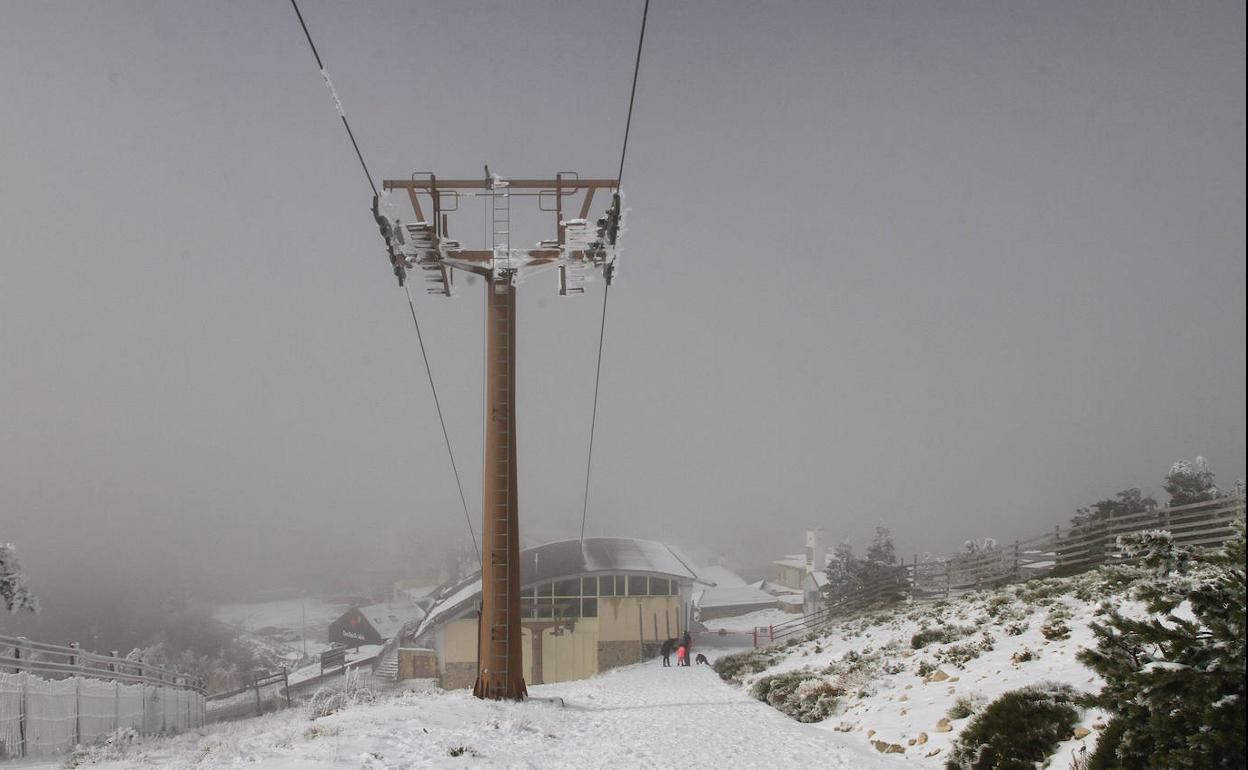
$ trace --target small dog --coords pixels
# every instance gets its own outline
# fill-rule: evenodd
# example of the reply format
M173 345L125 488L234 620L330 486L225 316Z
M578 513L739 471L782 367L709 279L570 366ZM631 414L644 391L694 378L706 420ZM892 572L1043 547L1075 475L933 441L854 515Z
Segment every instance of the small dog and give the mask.
M708 664L709 666L709 662L705 655L700 653L695 656L695 664L699 665Z

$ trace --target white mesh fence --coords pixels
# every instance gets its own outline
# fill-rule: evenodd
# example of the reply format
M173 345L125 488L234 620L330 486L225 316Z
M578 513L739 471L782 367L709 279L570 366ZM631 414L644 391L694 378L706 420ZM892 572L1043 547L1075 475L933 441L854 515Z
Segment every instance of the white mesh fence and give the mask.
M0 760L20 756L21 736L21 713L22 675L0 673Z
M78 742L85 744L90 743L116 729L116 683L90 679L76 679L78 690L78 710L77 714Z
M203 725L203 696L191 690L153 685L131 684L77 677L60 680L46 680L28 673L0 674L0 759L24 756L48 756L70 752L77 744L88 745L101 739L119 728L130 727L145 733L177 732Z
M66 753L74 748L77 716L77 679L47 680L27 675L25 701L25 740L26 756L36 756Z
M118 728L132 728L138 731L143 731L144 711L144 686L140 684L120 684L119 689L118 712Z

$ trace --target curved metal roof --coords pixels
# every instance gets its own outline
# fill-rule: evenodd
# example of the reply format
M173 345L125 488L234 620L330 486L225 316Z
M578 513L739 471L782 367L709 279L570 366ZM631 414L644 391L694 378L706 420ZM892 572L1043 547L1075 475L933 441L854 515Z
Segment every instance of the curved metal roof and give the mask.
M695 572L692 561L679 549L659 542L627 538L588 538L583 541L577 540L558 541L522 550L520 554L520 571L522 588L551 581L593 574L619 573L647 574L707 583ZM440 623L455 617L480 597L480 573L475 574L448 588L431 608L414 635L419 637Z

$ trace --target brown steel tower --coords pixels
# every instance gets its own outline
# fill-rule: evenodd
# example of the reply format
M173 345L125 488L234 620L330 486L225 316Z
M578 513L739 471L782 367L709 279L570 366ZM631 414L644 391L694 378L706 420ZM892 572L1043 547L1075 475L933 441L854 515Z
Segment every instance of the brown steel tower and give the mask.
M521 643L515 372L517 287L521 279L540 270L557 271L559 295L568 296L583 292L579 284L586 270L601 270L608 286L613 278L621 211L617 179L581 179L575 173L559 173L552 179L507 179L488 173L483 178L439 180L430 173L415 173L409 179L384 181L384 190L406 190L416 219L404 224L384 212L380 199L374 198L374 213L387 243L392 269L402 285L410 268L425 271L430 293L453 296L455 269L483 276L486 290L485 389L485 438L483 472L482 597L479 624L477 698L522 699L526 696ZM536 198L539 210L554 213L555 237L526 250L511 248L512 198ZM448 235L450 215L459 209L460 198L485 197L490 225L490 249L468 250ZM614 191L605 215L593 222L587 218L598 190ZM579 200L578 217L564 217Z

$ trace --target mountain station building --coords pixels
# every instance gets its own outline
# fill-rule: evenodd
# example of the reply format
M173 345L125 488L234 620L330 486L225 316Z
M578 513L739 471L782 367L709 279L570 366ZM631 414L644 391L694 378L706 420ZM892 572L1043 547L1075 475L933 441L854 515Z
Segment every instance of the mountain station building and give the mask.
M537 684L581 679L614 667L634 663L655 655L665 639L678 637L688 628L694 583L704 584L689 557L676 548L658 542L625 538L591 538L554 542L520 551L523 672L526 683ZM403 644L436 652L438 680L444 689L472 687L477 675L477 650L480 595L479 573L446 590Z

